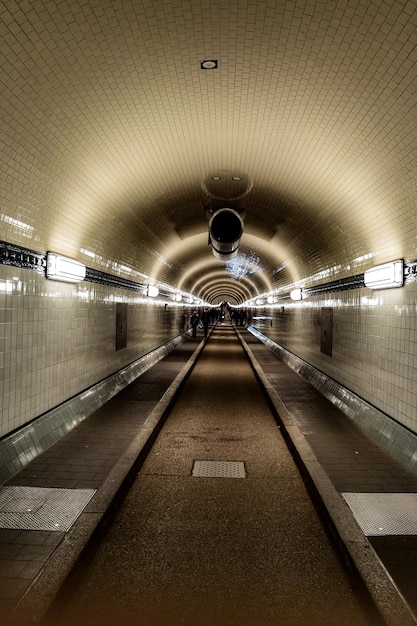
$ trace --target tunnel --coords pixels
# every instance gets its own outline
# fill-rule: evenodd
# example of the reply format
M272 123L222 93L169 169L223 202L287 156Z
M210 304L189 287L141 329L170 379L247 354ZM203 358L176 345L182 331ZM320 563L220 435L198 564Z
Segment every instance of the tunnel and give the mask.
M0 478L3 485L146 371L190 339L191 312L223 308L236 328L247 331L348 417L409 472L417 474L417 192L417 6L415 0L315 0L145 1L76 0L66 3L15 0L0 7L1 155L0 180ZM222 208L207 220L206 207L210 202Z

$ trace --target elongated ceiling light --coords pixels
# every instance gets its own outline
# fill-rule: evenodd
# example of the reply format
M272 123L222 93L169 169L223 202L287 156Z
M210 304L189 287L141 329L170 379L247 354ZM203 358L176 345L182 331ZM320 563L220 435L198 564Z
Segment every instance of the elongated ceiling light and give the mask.
M84 280L86 273L86 267L81 263L73 259L59 255L54 253L48 252L47 255L46 278L50 279L65 282L75 283Z
M403 286L404 282L404 262L402 259L387 263L366 270L364 274L364 282L366 286L372 289L381 289L399 287Z

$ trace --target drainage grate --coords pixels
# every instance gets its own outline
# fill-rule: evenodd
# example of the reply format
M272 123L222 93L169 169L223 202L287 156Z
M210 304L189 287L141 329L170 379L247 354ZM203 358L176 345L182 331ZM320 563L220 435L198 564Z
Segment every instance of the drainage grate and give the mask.
M91 489L66 489L10 486L0 488L0 528L25 530L68 531L97 490Z
M355 518L365 535L370 536L401 535L417 535L417 493L342 493L343 497L354 514Z
M192 476L201 477L214 477L237 478L246 478L246 473L244 462L236 461L212 461L196 460L193 465Z

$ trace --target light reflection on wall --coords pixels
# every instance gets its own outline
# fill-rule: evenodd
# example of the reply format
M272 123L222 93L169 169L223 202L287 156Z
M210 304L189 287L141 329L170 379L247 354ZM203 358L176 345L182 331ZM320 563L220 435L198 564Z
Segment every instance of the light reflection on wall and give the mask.
M25 286L23 282L17 277L13 277L12 279L0 280L0 292L7 295L18 294L22 294L25 290Z
M17 219L16 219L4 214L0 214L0 220L7 224L13 227L18 229L23 236L31 237L33 232L34 228L30 225Z
M0 280L0 293L8 294L12 294L13 292L13 281L7 280Z
M357 265L363 262L376 256L376 254L375 252L371 252L366 254L365 254L354 259L352 263Z
M273 276L279 273L285 269L289 266L289 262L283 262L283 263L276 267L272 272L272 276Z
M364 296L360 298L360 306L363 307L367 307L372 306L370 307L376 306L380 306L382 303L383 299L379 296Z

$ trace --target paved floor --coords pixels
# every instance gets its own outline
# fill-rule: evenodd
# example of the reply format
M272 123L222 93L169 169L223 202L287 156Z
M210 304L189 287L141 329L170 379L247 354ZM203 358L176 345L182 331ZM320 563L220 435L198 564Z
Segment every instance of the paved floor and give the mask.
M302 479L232 327L218 325L211 337L111 526L94 552L87 569L77 577L64 600L58 602L47 625L110 626L114 624L156 626L275 626L280 623L289 626L372 626L371 618L352 589L351 580L336 554L307 492ZM247 477L192 476L194 460L244 463Z
M7 486L15 485L48 488L86 488L97 489L101 486L116 462L125 451L135 435L141 428L151 412L182 367L195 351L197 344L196 340L190 340L180 346L83 422L60 441L31 462L28 466L7 482ZM64 537L65 532L36 530L21 530L0 528L0 624L6 619Z
M189 340L146 373L141 378L98 411L57 444L33 461L6 484L36 487L100 489L114 464L143 425L164 391L196 348L198 341ZM244 336L269 379L277 389L284 403L288 406L338 492L400 492L417 493L417 478L394 461L316 391L303 381L265 347L245 331ZM19 600L65 538L67 533L31 530L0 529L0 622L5 621ZM368 538L412 607L417 611L417 547L416 536L392 535ZM218 367L227 369L227 360Z

